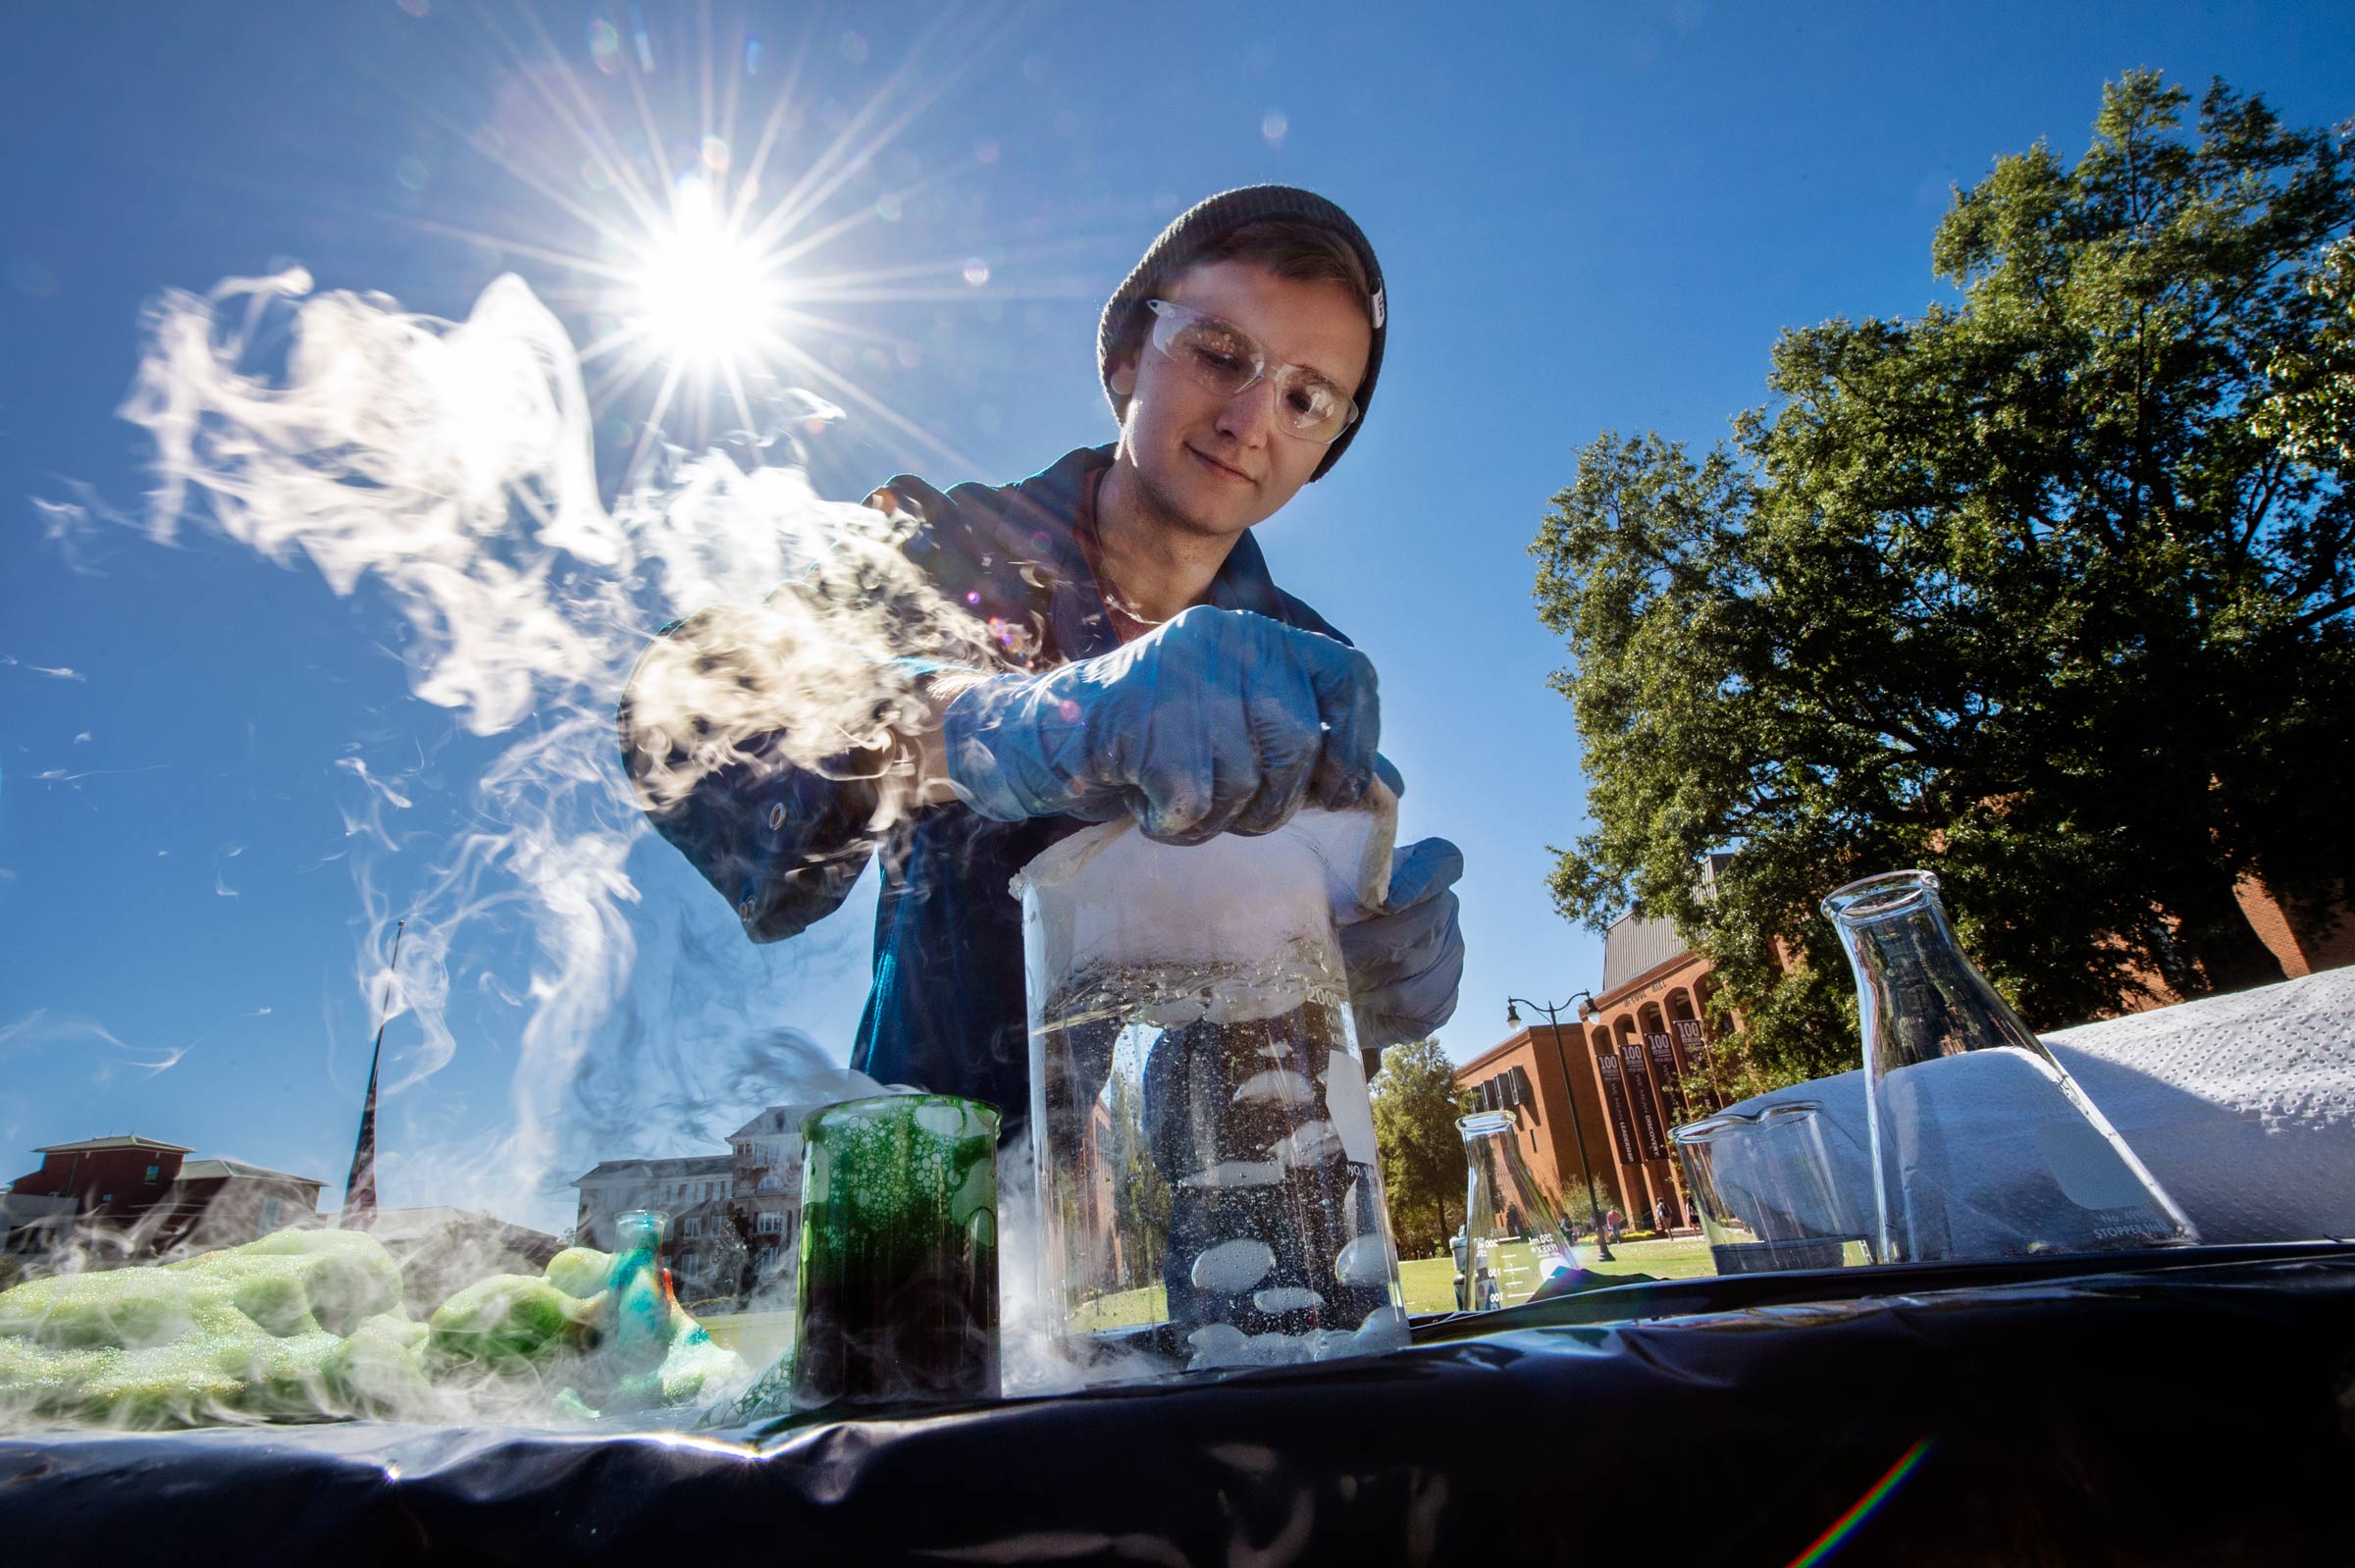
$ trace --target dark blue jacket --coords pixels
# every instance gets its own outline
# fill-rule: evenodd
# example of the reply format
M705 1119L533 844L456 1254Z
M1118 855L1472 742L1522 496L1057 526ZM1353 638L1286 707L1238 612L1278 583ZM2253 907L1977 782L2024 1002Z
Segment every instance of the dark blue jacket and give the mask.
M870 993L858 1033L852 1065L874 1076L996 1104L1011 1134L1028 1114L1027 1032L1020 906L1008 891L1009 879L1045 847L1088 824L1069 816L1000 824L956 804L925 809L879 836L872 828L876 788L850 765L817 773L776 763L731 767L706 775L675 807L649 810L655 826L721 893L757 943L788 938L837 909L870 857L884 857ZM1112 462L1112 447L1075 450L1033 478L1001 489L968 483L944 494L908 475L887 486L897 509L921 519L902 549L950 601L977 618L1026 630L1015 667L1039 670L1113 651L1119 643L1074 535L1084 480ZM1275 587L1256 542L1240 537L1211 587L1211 602L1341 638L1316 611ZM635 779L646 764L625 694L619 714L624 758ZM695 623L694 617L664 629L666 638Z

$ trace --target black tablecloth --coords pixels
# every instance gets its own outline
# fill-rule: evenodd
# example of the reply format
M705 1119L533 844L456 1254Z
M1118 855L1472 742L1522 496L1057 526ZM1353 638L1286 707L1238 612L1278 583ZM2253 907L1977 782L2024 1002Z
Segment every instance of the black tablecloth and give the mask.
M1919 1446L1913 1465L1845 1535L1832 1562L2355 1562L2355 1249L2326 1245L2170 1258L2125 1271L1880 1271L1618 1289L1426 1328L1416 1348L1379 1359L773 1431L671 1437L353 1425L149 1436L22 1435L0 1437L0 1558L32 1565L98 1556L130 1562L551 1562L602 1557L684 1563L947 1560L965 1562L1670 1561L1783 1564L1801 1556Z

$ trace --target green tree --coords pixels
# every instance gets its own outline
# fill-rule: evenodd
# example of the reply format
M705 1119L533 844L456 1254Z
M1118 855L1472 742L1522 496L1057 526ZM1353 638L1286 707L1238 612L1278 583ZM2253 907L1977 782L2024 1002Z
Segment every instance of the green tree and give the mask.
M2302 285L2327 312L2312 340L2284 349L2267 369L2274 391L2260 407L2255 424L2261 435L2279 437L2293 457L2338 468L2355 461L2355 241L2341 241L2327 250L2322 267Z
M1109 1082L1110 1163L1116 1187L1115 1198L1125 1269L1122 1277L1125 1287L1144 1286L1160 1279L1173 1202L1172 1189L1153 1159L1150 1140L1144 1124L1142 1100L1126 1072L1115 1071Z
M1959 297L1914 319L1839 321L1786 333L1772 350L1771 402L1737 419L1734 441L1699 458L1659 436L1596 439L1534 543L1541 617L1567 640L1573 663L1556 677L1584 736L1593 828L1559 856L1550 885L1564 914L1599 926L1634 907L1671 917L1718 966L1722 1004L1742 1015L1731 1067L1753 1087L1846 1066L1855 1056L1853 1000L1818 898L1852 876L1916 863L1939 871L1968 949L2035 1024L2048 1027L2119 1010L2152 974L2183 996L2280 977L2234 893L2250 877L2317 918L2344 894L2355 839L2342 782L2355 772L2355 593L2343 402L2349 344L2345 262L2330 263L2355 215L2348 149L2330 133L2285 130L2259 100L2211 86L2187 134L2184 90L2140 73L2107 88L2091 147L2069 168L2039 142L1959 194L1933 240L1934 269ZM1706 852L1736 852L1713 880L1695 874Z
M1471 1095L1457 1087L1453 1065L1435 1039L1393 1047L1384 1053L1382 1069L1370 1088L1382 1177L1389 1206L1394 1238L1402 1256L1425 1256L1443 1246L1459 1221L1468 1172L1455 1121L1471 1109Z

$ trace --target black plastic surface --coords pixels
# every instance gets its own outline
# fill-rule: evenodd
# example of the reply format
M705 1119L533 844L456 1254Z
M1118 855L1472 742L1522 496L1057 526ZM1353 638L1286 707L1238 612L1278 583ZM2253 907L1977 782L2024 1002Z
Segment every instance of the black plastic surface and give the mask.
M1435 1341L1387 1358L859 1422L809 1421L789 1431L675 1437L347 1426L154 1436L45 1435L0 1437L0 1553L27 1564L97 1553L141 1562L556 1562L607 1557L703 1563L922 1560L971 1562L1795 1561L1924 1438L1916 1466L1825 1561L1840 1563L2355 1562L2355 1249L2322 1246L2165 1256L2128 1272L2003 1281L2002 1271L1929 1271L1912 1282L1888 1270L1629 1287L1428 1329ZM1851 1300L1790 1300L1860 1288L1877 1292ZM1625 1322L1664 1305L1687 1316Z

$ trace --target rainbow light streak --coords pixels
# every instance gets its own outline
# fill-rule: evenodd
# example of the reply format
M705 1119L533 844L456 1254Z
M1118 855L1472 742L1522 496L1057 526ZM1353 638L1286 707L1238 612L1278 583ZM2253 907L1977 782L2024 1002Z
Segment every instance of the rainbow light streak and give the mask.
M1827 1558L1868 1518L1877 1510L1915 1468L1930 1446L1930 1438L1924 1437L1913 1444L1873 1487L1790 1563L1789 1568L1813 1568Z

